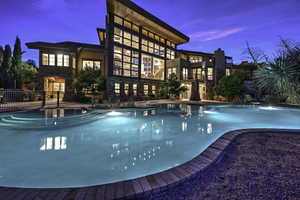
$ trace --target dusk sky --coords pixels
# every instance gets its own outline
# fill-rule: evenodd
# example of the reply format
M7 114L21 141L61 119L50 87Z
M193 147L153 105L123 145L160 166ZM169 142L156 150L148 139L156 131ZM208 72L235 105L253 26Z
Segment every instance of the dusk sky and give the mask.
M139 0L132 0L140 6L190 37L190 43L177 47L180 49L184 49L208 52L212 52L218 48L223 48L228 56L233 56L235 64L246 58L242 54L247 40L253 46L262 48L267 54L271 54L278 46L278 41L280 37L300 42L300 0L252 0L250 1L242 0ZM24 43L39 41L51 42L70 41L99 44L96 28L100 28L105 26L106 0L0 0L0 20L1 18L0 45L3 46L8 43L13 45L16 34L20 37L23 43L25 52L24 59L33 59L37 60L38 51L26 49Z

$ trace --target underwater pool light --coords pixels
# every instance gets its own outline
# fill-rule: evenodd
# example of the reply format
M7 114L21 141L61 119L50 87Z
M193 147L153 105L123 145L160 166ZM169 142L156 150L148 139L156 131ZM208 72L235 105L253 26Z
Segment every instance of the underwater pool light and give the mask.
M217 112L213 111L204 111L205 114L217 114Z
M114 111L109 112L107 115L110 116L119 116L123 115L123 113Z
M277 108L272 106L268 106L266 107L260 107L260 109L265 110L280 110Z

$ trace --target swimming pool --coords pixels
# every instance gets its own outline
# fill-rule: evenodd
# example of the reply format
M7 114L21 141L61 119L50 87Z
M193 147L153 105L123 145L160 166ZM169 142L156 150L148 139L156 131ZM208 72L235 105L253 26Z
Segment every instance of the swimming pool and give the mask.
M0 114L0 186L35 188L56 188L89 186L116 182L148 175L169 169L184 163L195 157L203 151L218 138L227 131L246 128L277 128L300 129L300 110L296 109L271 107L222 105L217 106L176 105L171 104L149 109L133 109L114 111L95 111L55 109L36 112L13 114Z

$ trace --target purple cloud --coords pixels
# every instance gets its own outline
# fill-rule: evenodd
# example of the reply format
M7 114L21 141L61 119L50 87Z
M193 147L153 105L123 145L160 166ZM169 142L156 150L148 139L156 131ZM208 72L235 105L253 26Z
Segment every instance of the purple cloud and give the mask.
M229 28L221 30L213 30L198 32L191 34L190 37L194 40L203 41L207 41L214 40L226 37L233 34L241 32L247 29L244 27L238 27L236 28Z

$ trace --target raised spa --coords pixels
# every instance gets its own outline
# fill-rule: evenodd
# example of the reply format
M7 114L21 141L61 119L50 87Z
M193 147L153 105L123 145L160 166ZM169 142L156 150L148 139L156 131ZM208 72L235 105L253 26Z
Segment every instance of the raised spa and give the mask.
M112 111L94 111L57 109L26 113L0 115L0 186L35 188L57 188L90 186L117 182L157 173L184 163L198 155L225 132L232 130L247 128L277 128L300 129L300 111L296 109L252 106L213 106L170 105L149 109L136 109Z

